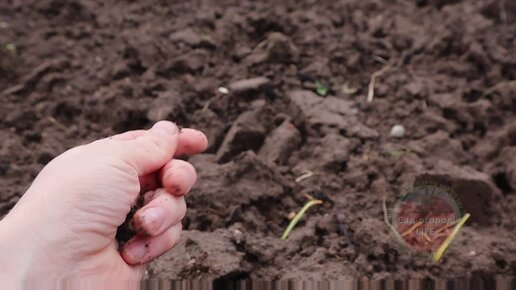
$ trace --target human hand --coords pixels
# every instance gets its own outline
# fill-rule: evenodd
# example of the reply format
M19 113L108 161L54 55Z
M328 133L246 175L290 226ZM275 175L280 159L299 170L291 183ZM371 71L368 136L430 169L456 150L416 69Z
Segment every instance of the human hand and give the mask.
M174 157L202 152L207 147L207 140L204 134L192 129L184 129L180 132L176 125L170 122L157 122L150 130L131 131L70 149L50 162L40 173L31 186L12 210L0 223L0 280L12 286L5 289L17 289L39 285L38 289L55 288L52 284L58 282L91 279L110 283L121 282L139 282L143 274L143 265L167 251L177 243L182 229L180 220L185 216L186 206L183 195L191 189L196 180L196 172L192 165ZM123 222L140 194L144 194L146 204L136 212L133 218L133 224L139 233L119 250L115 236L118 228Z

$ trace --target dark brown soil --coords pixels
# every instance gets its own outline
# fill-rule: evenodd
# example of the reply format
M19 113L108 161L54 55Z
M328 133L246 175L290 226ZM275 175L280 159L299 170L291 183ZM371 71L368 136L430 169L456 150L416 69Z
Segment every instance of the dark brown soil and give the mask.
M491 0L419 1L390 0L302 1L177 1L5 0L0 2L0 214L6 213L20 197L41 168L54 157L72 146L123 131L147 126L162 118L205 130L211 141L208 153L190 159L199 171L199 183L188 196L189 211L184 222L185 233L178 247L149 266L149 276L173 278L324 278L405 276L461 277L471 275L516 274L516 87L516 49L516 2ZM383 220L382 198L393 203L402 187L425 177L440 181L453 189L472 218L439 265L425 257L415 257L396 244ZM324 205L311 208L286 241L278 239L289 222L288 216L308 202L305 194L328 197ZM374 102L366 103L370 75L391 63L391 67L376 79ZM391 138L388 133L394 124L403 124L407 130L404 138ZM299 182L294 180L309 169L314 175ZM226 95L218 87L230 88Z

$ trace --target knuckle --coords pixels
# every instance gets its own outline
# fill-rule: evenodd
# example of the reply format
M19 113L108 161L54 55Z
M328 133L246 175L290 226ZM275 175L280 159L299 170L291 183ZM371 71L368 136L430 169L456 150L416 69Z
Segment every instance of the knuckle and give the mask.
M143 147L144 150L154 155L156 155L161 158L162 157L166 156L171 155L170 149L169 145L167 141L162 139L159 135L150 134L146 134L137 139L138 144Z
M163 156L164 157L169 155L169 153L167 149L161 141L157 140L154 138L148 138L147 145L147 147L152 153L161 157Z

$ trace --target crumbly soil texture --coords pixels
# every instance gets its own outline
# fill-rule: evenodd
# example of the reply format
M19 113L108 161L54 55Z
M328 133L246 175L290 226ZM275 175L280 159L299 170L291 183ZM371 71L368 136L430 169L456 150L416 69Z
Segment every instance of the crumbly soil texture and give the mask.
M189 159L198 169L198 184L187 196L189 210L183 222L185 232L176 248L148 266L147 277L159 278L345 279L355 277L453 277L511 275L516 273L516 81L516 1L461 0L229 1L182 1L2 0L0 8L0 215L8 212L44 165L68 148L130 129L149 127L155 120L166 119L205 131L211 142L206 153ZM451 188L471 217L439 264L412 252L395 240L384 220L383 199L389 211L402 189L418 180L435 180ZM325 202L310 209L286 240L279 239L293 214L307 202L310 195ZM401 124L406 129L402 138L390 137L392 125ZM372 77L375 81L372 102L366 102Z

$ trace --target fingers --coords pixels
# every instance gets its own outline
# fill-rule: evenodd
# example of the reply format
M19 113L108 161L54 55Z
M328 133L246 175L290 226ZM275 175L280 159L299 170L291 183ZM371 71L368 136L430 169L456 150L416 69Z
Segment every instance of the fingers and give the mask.
M174 156L182 156L195 154L203 152L207 148L208 144L208 140L204 133L198 130L185 128L180 131L179 142ZM133 140L145 134L146 130L134 130L109 137L114 140L124 141Z
M179 140L179 130L174 123L167 121L160 121L142 135L132 140L122 143L124 145L118 154L120 154L120 158L129 164L138 172L139 176L143 176L159 169L172 159L177 147Z
M182 229L181 223L177 223L158 236L152 236L138 235L131 239L124 247L122 251L122 258L130 265L139 265L150 261L160 256L173 247L178 243Z
M124 247L122 251L122 257L129 265L137 265L149 262L153 259L158 257L173 247L179 240L182 228L181 221L186 213L186 204L183 196L173 196L164 189L159 189L155 191L150 191L144 194L144 202L146 205L137 211L134 216L132 222L134 228L139 234L132 238Z
M133 131L128 131L123 133L112 136L110 138L114 140L125 141L129 140L133 140L145 134L146 130L131 130Z
M190 191L196 181L197 177L195 168L189 163L185 161L176 159L172 159L160 170L159 174L154 173L148 174L139 178L140 186L141 188L140 193L146 193L157 189L158 188L163 187L172 194L177 195L183 195Z
M192 164L182 160L174 159L169 162L161 169L160 174L160 180L164 188L170 193L174 195L179 196L183 195L190 191L194 185L197 179L197 174L195 169Z
M175 156L182 156L196 154L205 151L208 145L208 140L204 133L198 130L186 128L181 130L180 137L180 141L177 148Z
M152 236L156 236L162 234L165 230L181 221L185 215L186 211L186 204L183 196L175 196L168 193L163 189L158 189L153 196L151 194L143 199L151 199L147 204L136 212L132 221L133 227L137 232Z

